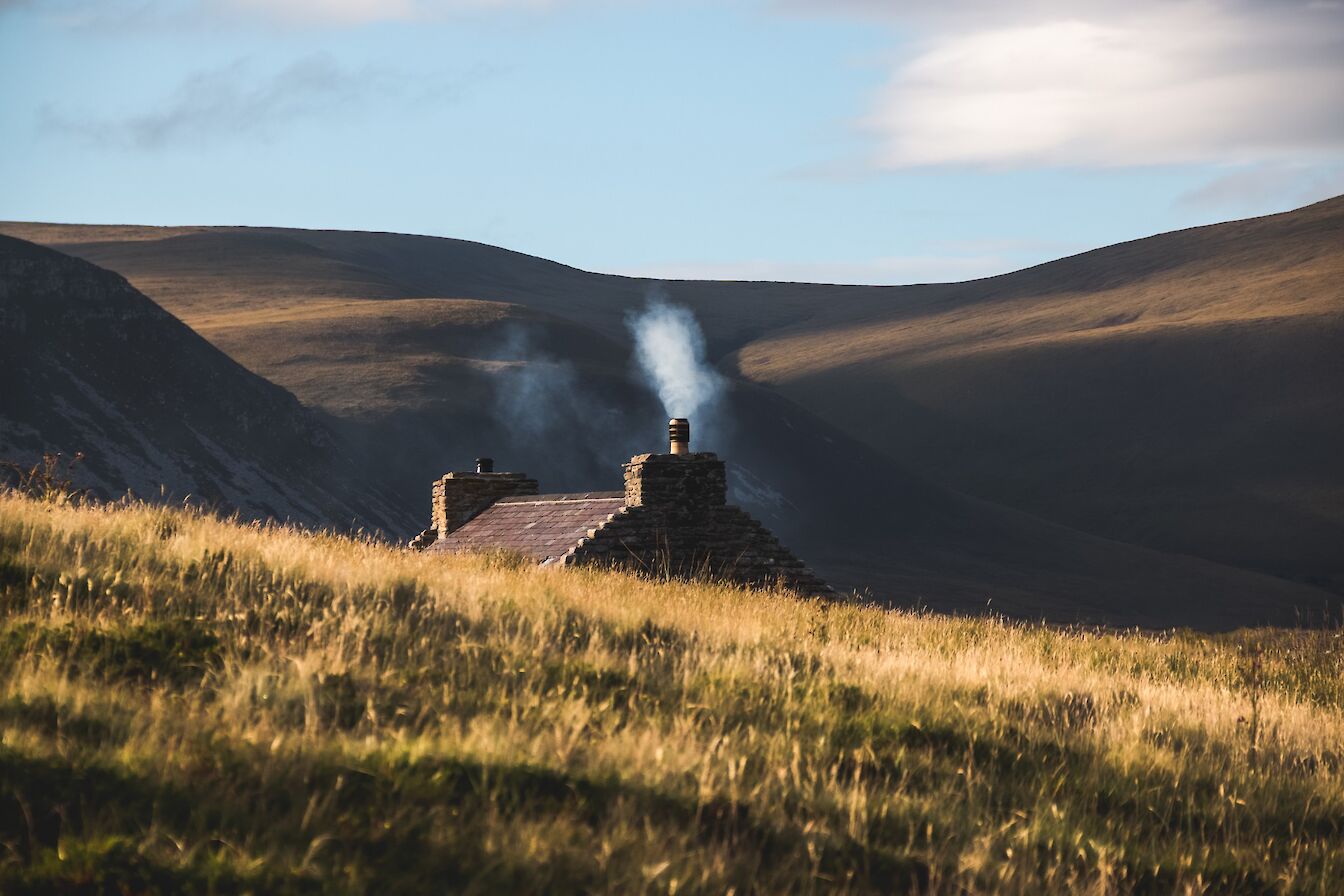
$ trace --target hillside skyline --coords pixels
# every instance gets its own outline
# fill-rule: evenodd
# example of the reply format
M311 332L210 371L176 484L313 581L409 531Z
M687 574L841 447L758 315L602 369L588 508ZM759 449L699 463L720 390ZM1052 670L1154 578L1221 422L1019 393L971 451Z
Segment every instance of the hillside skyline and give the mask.
M1344 132L1332 100L1344 90L1344 5L1318 2L1137 3L1120 12L1102 3L943 4L934 13L915 5L768 0L728 4L666 3L299 0L262 4L242 0L9 0L0 4L0 111L8 121L0 169L22 173L0 199L0 219L100 223L259 225L413 233L469 239L604 272L654 277L869 283L943 282L989 276L1152 233L1287 210L1344 191Z
M1013 614L1219 626L1332 607L1344 587L1336 549L1341 531L1339 340L1344 196L1279 215L1161 234L975 282L887 287L665 280L657 294L694 315L725 391L710 418L696 415L697 444L730 462L730 496L839 587L869 589L875 599L967 612L992 606ZM389 482L402 511L420 517L429 481L484 454L561 492L611 489L626 458L659 445L668 411L634 369L628 316L648 303L652 282L601 274L468 241L386 233L247 228L10 224L0 230L116 272L226 355L340 425L350 457ZM59 448L49 426L20 414L15 421ZM139 397L113 393L105 401L132 407Z
M708 275L663 276L630 272L619 269L588 268L562 258L536 254L505 245L448 234L352 227L294 226L270 223L226 224L194 223L161 224L124 220L103 222L47 219L0 218L0 228L41 228L48 231L50 242L61 243L64 230L72 234L105 233L115 238L137 233L132 239L143 239L145 233L162 233L164 237L214 231L219 232L262 233L280 231L361 234L376 236L419 238L477 245L488 250L496 250L586 274L624 278L656 284L662 282L724 282L818 286L890 287L960 285L1028 271L1100 251L1137 243L1169 234L1198 231L1206 228L1243 223L1302 211L1315 206L1324 206L1344 200L1344 191L1279 210L1239 217L1229 217L1172 229L1146 231L1110 244L1078 248L1032 261L971 276L929 280L908 280L874 283L857 280L834 280L742 275L720 277Z

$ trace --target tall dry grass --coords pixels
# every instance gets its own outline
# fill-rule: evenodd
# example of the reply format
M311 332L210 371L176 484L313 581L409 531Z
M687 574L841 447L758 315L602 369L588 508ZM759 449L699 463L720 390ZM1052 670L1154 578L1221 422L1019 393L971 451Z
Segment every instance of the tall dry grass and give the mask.
M1339 632L1262 631L1223 636L1101 632L907 613L718 586L659 582L594 571L541 571L503 557L431 557L337 536L230 522L179 509L56 505L0 496L0 841L0 890L19 892L287 891L648 892L979 891L1013 893L1340 892L1344 885L1344 645Z

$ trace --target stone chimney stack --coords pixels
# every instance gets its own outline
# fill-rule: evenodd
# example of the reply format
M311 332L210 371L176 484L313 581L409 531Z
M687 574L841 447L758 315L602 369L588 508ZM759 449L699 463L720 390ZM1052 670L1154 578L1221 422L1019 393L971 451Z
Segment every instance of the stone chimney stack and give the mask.
M670 454L636 454L624 467L625 503L627 507L644 507L684 516L694 516L697 510L724 506L726 502L726 465L711 452L692 453L689 449L689 423L684 419L674 419L669 422Z
M460 527L483 510L502 498L538 494L538 482L522 473L493 473L493 461L489 458L478 458L476 472L451 472L434 482L432 494L432 527L439 539Z

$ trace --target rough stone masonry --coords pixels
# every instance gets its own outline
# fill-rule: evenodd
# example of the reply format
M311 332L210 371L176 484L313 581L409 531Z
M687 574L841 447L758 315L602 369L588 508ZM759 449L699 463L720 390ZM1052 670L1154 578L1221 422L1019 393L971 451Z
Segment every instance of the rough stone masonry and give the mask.
M727 478L725 463L712 453L689 453L686 421L673 421L673 453L637 455L624 465L624 491L539 495L537 481L519 473L495 473L484 458L474 473L449 473L433 484L432 527L413 540L412 547L434 552L500 550L521 554L541 564L588 565L624 568L661 576L719 579L752 586L781 586L804 594L827 595L834 593L752 516L726 502ZM682 445L675 442L678 432L684 433Z

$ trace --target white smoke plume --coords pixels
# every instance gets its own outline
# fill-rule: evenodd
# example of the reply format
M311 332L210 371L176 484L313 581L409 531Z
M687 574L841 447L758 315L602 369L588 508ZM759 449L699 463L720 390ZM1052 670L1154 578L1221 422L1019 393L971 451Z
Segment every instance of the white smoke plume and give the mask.
M670 304L661 295L650 295L644 310L627 316L626 323L635 340L636 359L643 373L661 401L668 417L696 418L700 413L712 413L724 390L724 379L705 359L705 339L697 320L689 308Z
M495 376L496 415L512 435L534 440L550 434L567 422L577 419L590 421L593 415L586 411L587 398L572 362L553 357L535 345L531 335L522 327L511 327L506 330L502 344L491 353L501 369Z
M488 409L488 417L499 430L494 433L500 457L510 469L526 469L546 482L548 488L585 489L609 475L634 453L647 449L629 420L653 415L653 402L633 389L622 390L598 379L588 378L570 359L551 353L545 343L545 332L517 324L504 330L501 340L486 350L494 402ZM475 448L489 454L489 445Z

